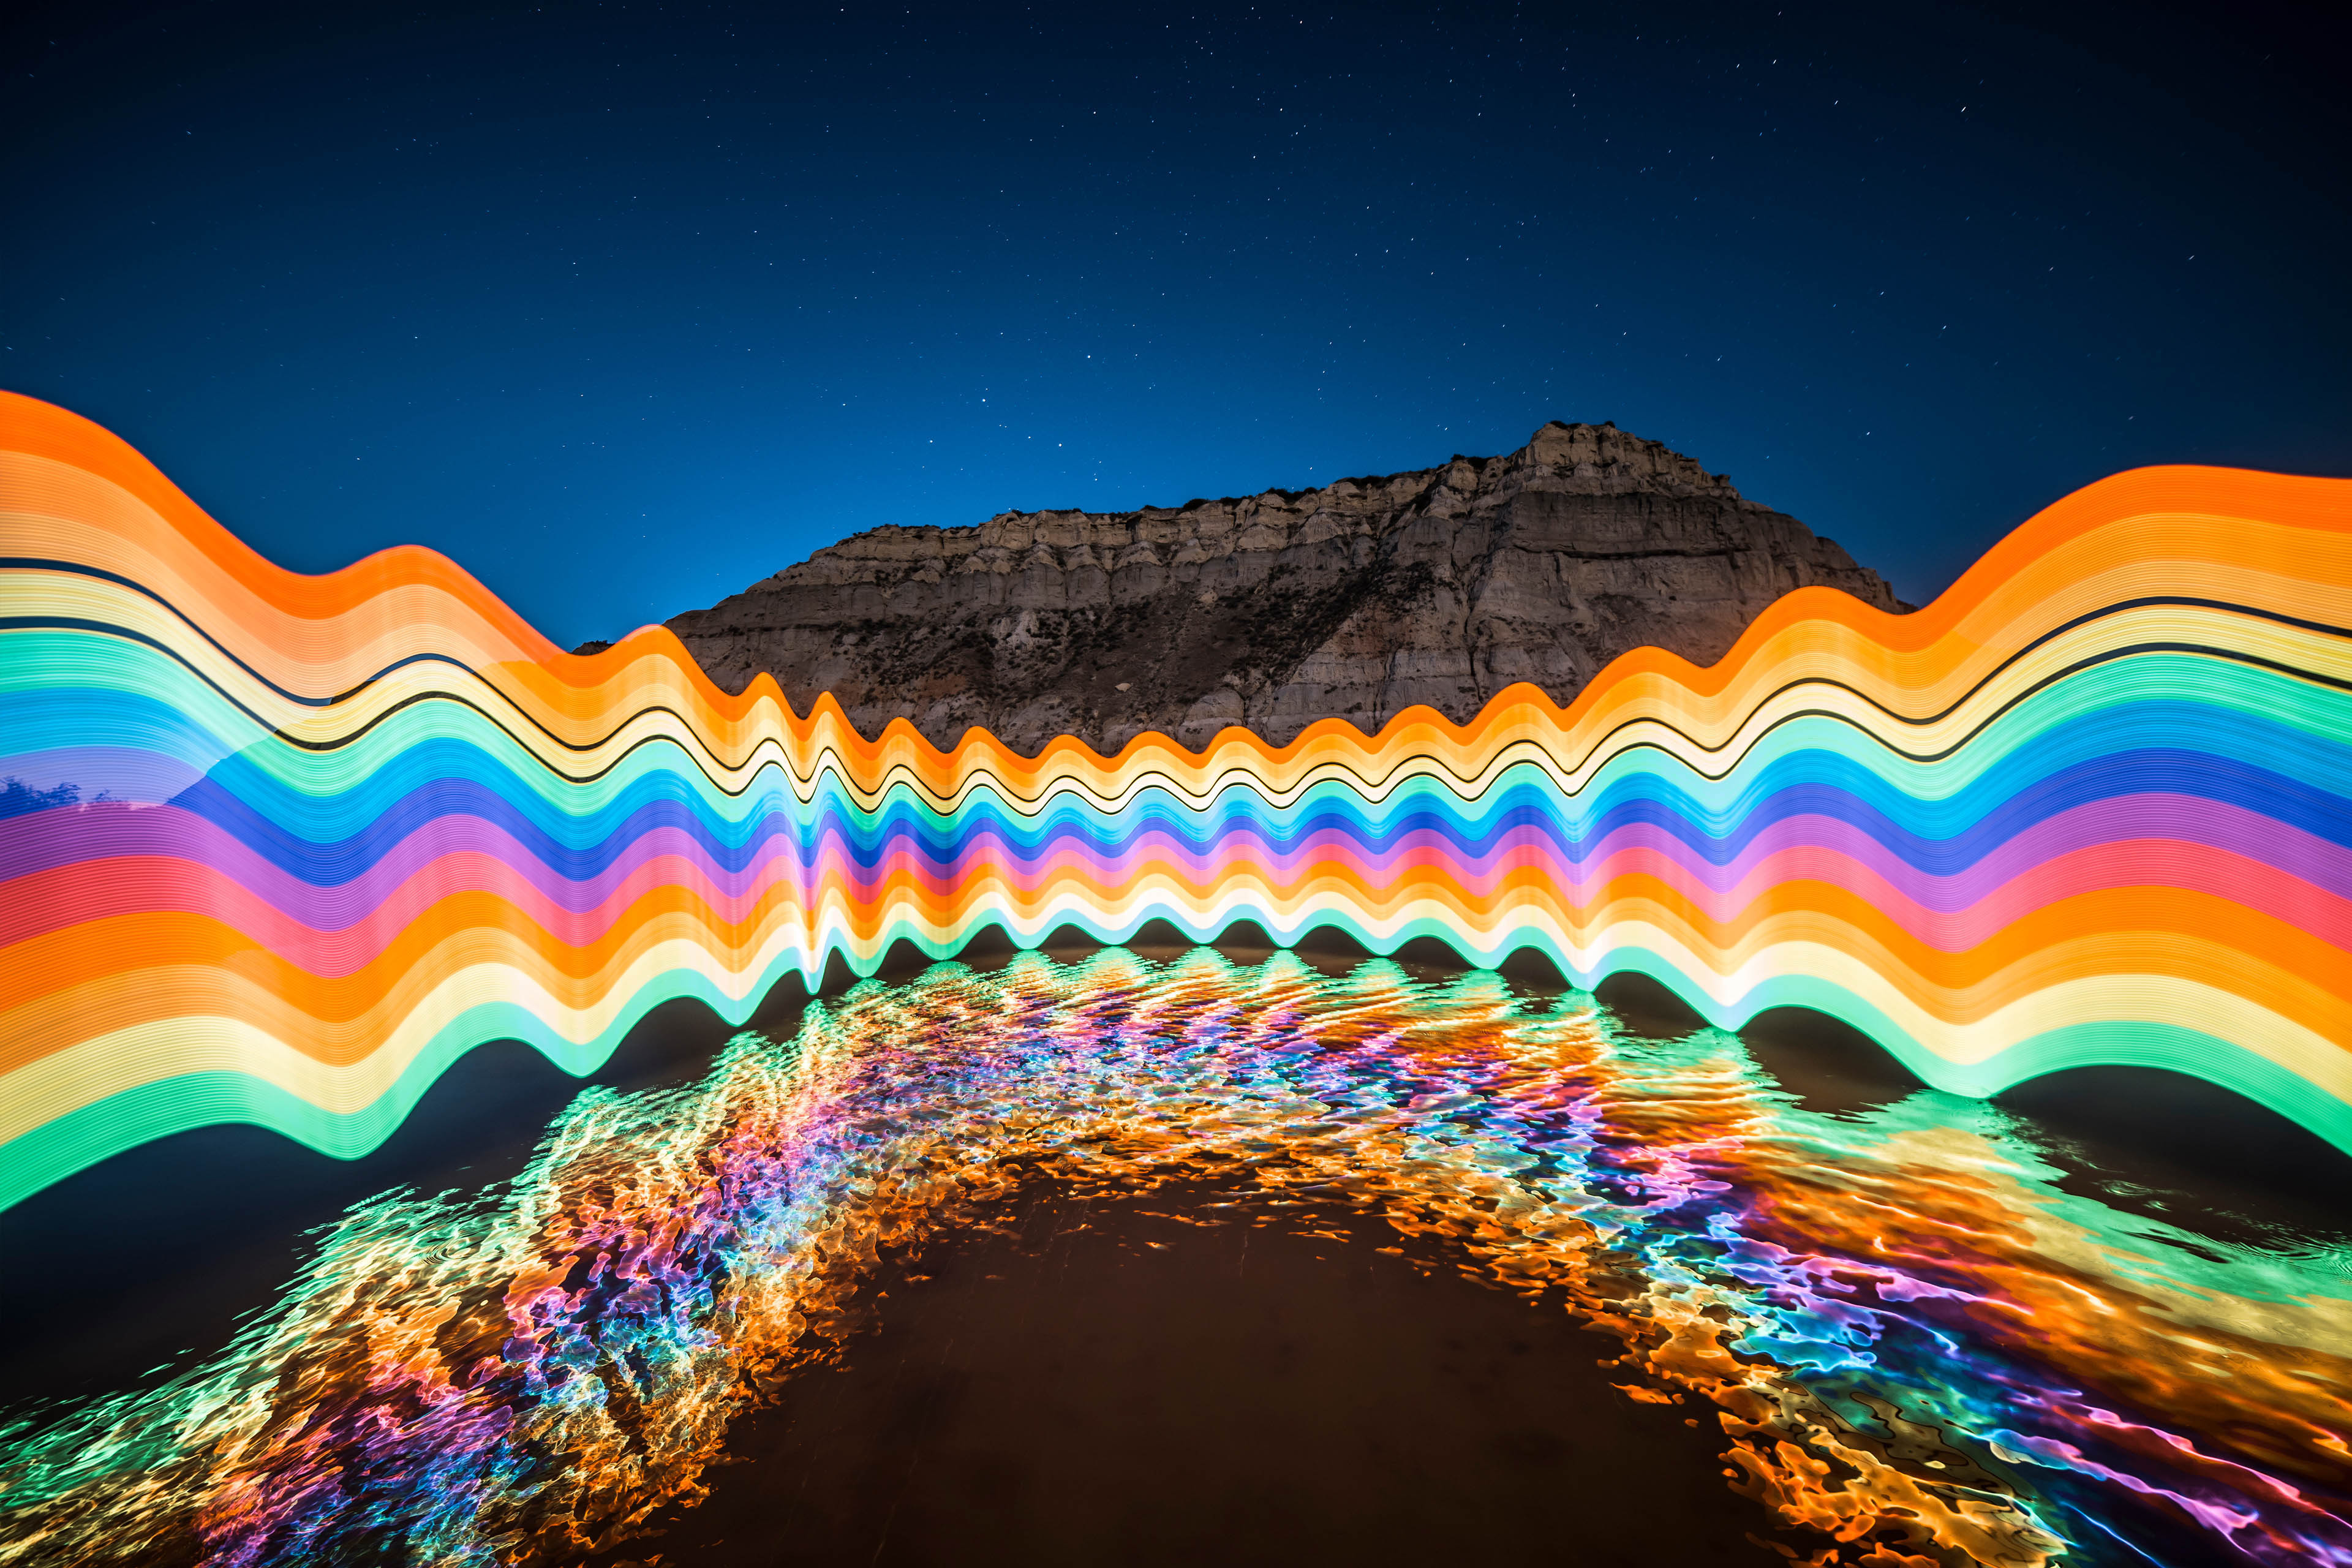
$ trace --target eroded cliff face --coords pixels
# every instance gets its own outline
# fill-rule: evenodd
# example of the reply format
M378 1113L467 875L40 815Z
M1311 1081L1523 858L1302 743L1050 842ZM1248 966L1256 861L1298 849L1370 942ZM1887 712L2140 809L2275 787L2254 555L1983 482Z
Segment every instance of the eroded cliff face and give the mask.
M1724 476L1613 426L1549 424L1517 453L1375 479L1124 513L1003 513L974 528L883 527L857 534L719 604L668 622L719 684L738 690L761 670L772 671L799 710L828 689L867 734L902 715L943 747L977 724L1027 753L1066 731L1108 753L1144 731L1162 731L1196 748L1226 725L1244 724L1279 744L1318 718L1341 715L1370 731L1415 703L1465 721L1505 686L1525 679L1564 702L1618 653L1655 643L1704 665L1720 657L1758 612L1794 587L1825 584L1885 609L1902 608L1883 579L1794 519L1742 498Z

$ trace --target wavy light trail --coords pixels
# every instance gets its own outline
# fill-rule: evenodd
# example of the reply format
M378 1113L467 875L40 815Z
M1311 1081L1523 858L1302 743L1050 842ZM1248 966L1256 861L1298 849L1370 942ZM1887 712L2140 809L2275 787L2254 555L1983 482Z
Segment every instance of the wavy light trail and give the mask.
M736 1022L783 975L818 976L832 952L867 973L898 939L940 956L992 922L1028 944L1066 922L1115 942L1158 917L1201 939L1250 918L1282 941L1336 925L1381 952L1430 934L1483 963L1533 947L1582 984L1617 969L1649 972L1723 1026L1795 1003L1855 1024L1935 1086L1977 1096L2074 1064L2153 1064L2221 1082L2352 1150L2352 483L2204 468L2139 469L2087 488L2026 522L1927 609L1890 617L1827 589L1789 595L1709 669L1648 649L1616 661L1565 710L1522 685L1463 727L1416 709L1370 738L1334 720L1277 749L1234 730L1197 754L1148 735L1107 760L1066 738L1028 760L977 732L942 754L901 722L869 742L825 699L799 717L767 679L729 697L658 627L591 658L562 654L446 558L404 548L320 578L281 572L244 547L119 439L59 408L0 398L0 773L14 779L0 822L0 1206L141 1141L207 1121L250 1121L347 1157L376 1145L449 1061L488 1038L521 1037L574 1073L592 1069L656 1004L690 994Z

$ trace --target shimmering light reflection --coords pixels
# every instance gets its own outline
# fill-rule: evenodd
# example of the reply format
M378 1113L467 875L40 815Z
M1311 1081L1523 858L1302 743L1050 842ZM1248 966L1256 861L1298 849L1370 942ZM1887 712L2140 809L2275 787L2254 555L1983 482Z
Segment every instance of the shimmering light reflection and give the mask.
M1333 978L1288 953L1244 968L1206 949L1158 963L1117 948L1069 967L1033 953L992 974L952 963L811 1005L793 1039L740 1036L698 1084L632 1095L583 1090L516 1181L471 1199L389 1194L350 1213L285 1300L211 1364L158 1387L21 1421L5 1436L7 1561L105 1562L184 1539L223 1564L360 1561L394 1540L433 1563L562 1560L640 1534L656 1510L696 1499L739 1411L792 1396L794 1370L837 1352L874 1268L1045 1181L1089 1194L1218 1183L1239 1217L1353 1206L1459 1258L1538 1311L1562 1310L1615 1337L1624 1394L1711 1413L1723 1432L1725 1484L1820 1542L1819 1563L2137 1562L2189 1550L2260 1563L2351 1562L2352 1301L2341 1253L2234 1250L2072 1194L1997 1107L1931 1091L1851 1118L1803 1111L1723 1032L1664 1042L1628 1037L1582 995L1529 998L1490 972L1423 981L1381 959Z

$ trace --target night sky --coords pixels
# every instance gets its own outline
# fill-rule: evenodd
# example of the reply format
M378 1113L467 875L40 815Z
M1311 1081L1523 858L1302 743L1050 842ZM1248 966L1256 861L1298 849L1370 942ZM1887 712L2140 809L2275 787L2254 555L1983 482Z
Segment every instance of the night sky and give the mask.
M2168 460L2352 474L2352 110L2342 29L2288 7L63 7L6 22L1 112L0 382L104 422L269 556L314 572L411 540L449 552L564 645L708 604L848 532L884 522L969 524L1003 509L1165 505L1512 449L1543 419L1608 420L1685 452L1843 543L1922 601L2033 509L2112 470Z

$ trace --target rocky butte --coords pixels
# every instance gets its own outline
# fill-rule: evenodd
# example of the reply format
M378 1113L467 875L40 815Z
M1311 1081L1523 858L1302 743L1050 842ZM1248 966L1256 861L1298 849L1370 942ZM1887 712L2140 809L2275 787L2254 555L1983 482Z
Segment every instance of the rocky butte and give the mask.
M1705 665L1721 657L1759 611L1797 586L1827 584L1884 609L1906 610L1878 574L1795 519L1743 498L1725 476L1614 426L1553 423L1517 451L1408 473L1120 513L1004 512L975 527L884 526L856 534L721 602L667 622L719 684L735 690L766 669L801 711L828 689L867 734L902 715L941 748L980 725L1028 754L1069 732L1108 753L1144 731L1162 731L1196 748L1228 725L1244 725L1279 744L1318 718L1339 715L1370 731L1415 703L1465 721L1506 685L1528 680L1563 703L1617 654L1650 643Z

